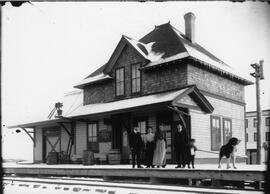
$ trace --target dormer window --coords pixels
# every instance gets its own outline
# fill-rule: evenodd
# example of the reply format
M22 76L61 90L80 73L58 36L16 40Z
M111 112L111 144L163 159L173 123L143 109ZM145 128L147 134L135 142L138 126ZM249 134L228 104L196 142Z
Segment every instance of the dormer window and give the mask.
M131 65L132 73L132 78L131 76L132 84L132 93L137 93L141 91L141 74L140 70L141 64L137 63L139 64L135 64Z
M124 94L124 67L116 69L116 96L123 96Z

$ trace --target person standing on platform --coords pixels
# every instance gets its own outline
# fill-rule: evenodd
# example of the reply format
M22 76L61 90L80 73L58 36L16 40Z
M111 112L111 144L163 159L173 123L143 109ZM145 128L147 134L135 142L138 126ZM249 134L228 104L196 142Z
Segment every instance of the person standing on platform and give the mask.
M155 148L155 144L154 137L155 136L153 132L153 128L149 126L147 128L147 133L145 138L146 144L146 167L148 168L153 167L153 157Z
M164 169L166 165L166 139L162 133L161 130L163 126L162 123L158 129L157 127L157 130L155 134L155 144L156 144L154 152L153 161L153 165L158 167L156 168L159 168L161 165Z
M138 126L135 126L133 130L130 134L129 143L130 141L130 147L132 154L132 167L135 168L135 156L137 160L137 166L138 168L142 168L141 163L141 153L143 146L142 138L140 132L138 132Z
M190 168L190 163L192 166L192 168L196 168L194 166L195 154L197 150L197 148L195 144L195 139L191 139L188 147L188 168Z
M180 123L178 123L177 126L177 131L174 138L174 146L176 154L176 158L177 164L176 168L185 168L185 166L187 163L188 145L187 136L185 131Z

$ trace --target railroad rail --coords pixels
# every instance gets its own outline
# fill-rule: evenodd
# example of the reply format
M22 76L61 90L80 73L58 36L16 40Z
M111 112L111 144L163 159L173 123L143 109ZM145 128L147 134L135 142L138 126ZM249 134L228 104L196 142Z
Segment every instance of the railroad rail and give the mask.
M120 188L125 189L136 191L136 193L140 193L140 191L149 191L149 193L157 193L155 192L164 193L187 193L194 194L192 193L201 194L234 194L234 193L243 194L255 193L262 194L262 191L246 190L225 189L209 188L204 188L181 186L163 185L145 184L139 183L135 184L125 183L119 183L97 180L85 179L79 178L81 179L71 178L63 178L56 177L52 178L37 178L7 177L3 177L3 184L10 184L14 185L17 181L17 185L20 186L36 188L40 187L41 188L46 188L45 184L48 185L48 184L56 190L62 189L67 190L72 190L77 192L81 190L86 192L86 190L95 192L100 193L100 192L113 193L117 193L116 190Z

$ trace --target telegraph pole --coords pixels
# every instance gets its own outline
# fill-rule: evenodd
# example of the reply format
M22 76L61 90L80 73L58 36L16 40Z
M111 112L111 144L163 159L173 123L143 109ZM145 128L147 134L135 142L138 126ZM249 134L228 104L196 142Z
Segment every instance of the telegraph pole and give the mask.
M262 160L262 156L261 152L262 150L261 133L261 113L260 96L260 80L264 79L263 72L263 60L260 60L258 65L256 62L255 64L251 64L251 67L255 69L255 72L250 74L252 76L256 79L256 97L257 115L257 164L261 164Z

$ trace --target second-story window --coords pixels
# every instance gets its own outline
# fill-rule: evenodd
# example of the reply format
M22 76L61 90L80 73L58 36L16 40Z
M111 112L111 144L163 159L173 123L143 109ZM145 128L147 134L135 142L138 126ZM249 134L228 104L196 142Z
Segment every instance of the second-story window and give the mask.
M266 132L265 135L265 140L268 141L269 141L269 132Z
M139 64L133 64L132 66L131 64L132 78L131 76L132 82L132 93L136 93L141 91L141 74L140 69L141 65Z
M265 120L265 126L270 126L270 117L266 117Z
M245 128L248 128L248 119L245 119Z
M253 127L257 127L257 118L254 118L253 121Z
M256 143L257 139L257 133L255 131L254 136L254 140Z
M123 96L124 94L124 68L118 68L120 69L116 69L116 96Z

